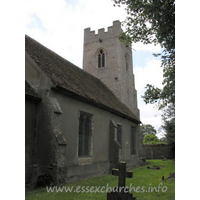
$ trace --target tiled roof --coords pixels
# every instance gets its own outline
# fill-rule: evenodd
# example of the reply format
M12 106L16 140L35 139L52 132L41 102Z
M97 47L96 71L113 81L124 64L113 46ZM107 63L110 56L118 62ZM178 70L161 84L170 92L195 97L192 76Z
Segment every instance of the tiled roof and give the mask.
M97 78L88 73L81 69L76 66L60 56L26 35L25 38L25 45L26 51L29 55L37 64L42 70L52 81L56 86L62 90L72 94L76 97L94 105L102 108L119 115L129 119L137 123L140 123L139 119L110 91L106 85Z

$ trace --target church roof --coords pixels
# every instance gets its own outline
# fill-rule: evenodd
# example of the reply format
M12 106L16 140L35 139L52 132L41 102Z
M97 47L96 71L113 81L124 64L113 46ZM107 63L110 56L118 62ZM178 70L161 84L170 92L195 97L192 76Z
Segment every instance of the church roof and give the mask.
M25 38L25 47L26 51L29 55L37 64L42 70L52 81L56 86L55 88L67 93L73 95L73 97L94 105L126 118L136 123L140 123L140 120L131 112L129 108L120 101L108 88L102 81L81 69L52 51L30 37L26 35Z

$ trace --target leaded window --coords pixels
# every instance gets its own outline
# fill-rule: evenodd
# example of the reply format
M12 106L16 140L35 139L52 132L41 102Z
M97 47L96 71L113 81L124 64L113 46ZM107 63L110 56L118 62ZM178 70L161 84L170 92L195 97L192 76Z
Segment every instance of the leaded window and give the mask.
M79 138L78 151L78 155L79 157L84 156L91 156L91 147L92 129L92 114L81 111L80 113L79 124Z
M136 127L131 126L131 155L135 155L136 153Z
M105 53L102 48L101 50L100 48L98 55L98 68L106 67L105 66Z
M122 125L121 124L117 124L117 139L120 144L121 146L122 144Z

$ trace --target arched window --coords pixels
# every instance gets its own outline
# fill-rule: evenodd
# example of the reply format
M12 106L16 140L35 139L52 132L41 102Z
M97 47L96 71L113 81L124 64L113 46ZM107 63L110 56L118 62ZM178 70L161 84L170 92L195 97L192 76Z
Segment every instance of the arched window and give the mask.
M80 111L79 125L79 129L78 150L78 156L80 157L84 157L91 156L92 154L92 120L93 114L87 113L83 111Z
M105 67L105 53L103 49L100 49L98 55L98 68Z

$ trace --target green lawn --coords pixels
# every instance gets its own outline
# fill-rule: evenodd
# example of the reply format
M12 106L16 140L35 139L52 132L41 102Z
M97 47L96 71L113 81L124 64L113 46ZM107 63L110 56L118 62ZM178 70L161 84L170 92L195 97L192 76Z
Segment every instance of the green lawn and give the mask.
M166 179L170 172L175 172L175 161L171 160L164 161L160 160L147 160L147 165L142 167L136 168L128 171L133 171L133 178L126 178L126 186L132 187L133 193L137 200L171 200L175 199L175 179L169 179L162 181L163 174ZM106 189L109 187L113 187L118 185L118 176L107 175L107 176L93 178L61 186L61 190L63 186L63 192L56 192L54 188L54 192L47 192L46 188L26 192L25 200L30 200L82 200L106 200ZM164 167L159 170L155 170L147 169L147 166L151 166L153 165L160 166L164 165ZM73 189L71 192L66 192L65 188ZM158 190L158 186L160 186L159 193Z

